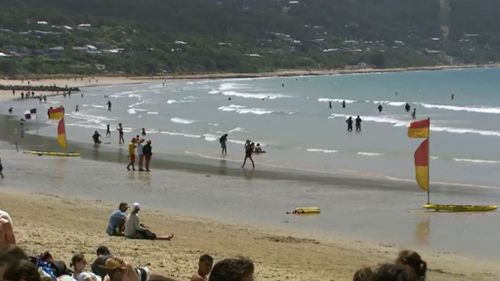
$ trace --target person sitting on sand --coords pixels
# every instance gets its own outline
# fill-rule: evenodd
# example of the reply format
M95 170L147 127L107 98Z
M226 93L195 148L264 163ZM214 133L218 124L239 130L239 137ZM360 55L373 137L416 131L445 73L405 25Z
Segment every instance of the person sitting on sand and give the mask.
M133 208L132 212L128 215L126 220L125 227L124 235L126 238L137 239L163 240L171 240L174 235L170 234L166 236L159 236L154 233L142 224L141 225L140 220L138 214L141 208L139 203L135 202L137 203L133 203Z
M373 271L370 267L364 267L366 268L362 268L356 271L353 276L353 281L373 281L375 273Z
M406 250L404 250L399 253L397 260L396 258L396 264L407 266L409 266L419 281L424 281L426 277L427 264L426 263L417 252Z
M209 277L209 281L253 281L254 268L254 264L250 259L243 257L238 257L236 258L229 258L222 260L215 264Z
M198 264L198 270L196 274L195 274L191 277L191 281L207 281L208 279L208 275L212 269L213 263L213 259L210 255L206 254L200 256Z
M404 266L395 264L390 264L386 263L388 264L383 264L378 267L375 272L374 278L370 280L378 281L417 281L416 277L411 271L408 266Z
M74 267L74 271L72 276L75 280L80 281L101 281L101 276L97 275L92 272L86 271L85 270L87 263L87 262L84 255L80 253L78 254L77 254L72 257L70 266Z
M127 216L128 204L124 202L121 202L118 209L113 211L110 215L108 221L108 225L106 231L107 234L111 236L123 236L123 232L125 228L125 224Z
M42 281L37 267L29 260L27 255L25 254L23 250L16 246L12 246L5 248L0 248L0 280L11 281Z
M0 248L2 248L11 245L15 245L16 243L15 235L14 235L12 219L8 213L6 211L0 210Z
M257 143L256 148L255 146L254 153L260 154L258 153L266 153L266 151L264 151L260 145L260 143Z
M112 257L110 252L108 248L105 246L99 246L96 251L96 255L97 255L96 259L92 262L91 267L91 269L94 274L99 275L102 279L106 276L106 272L100 267L104 265L107 259Z

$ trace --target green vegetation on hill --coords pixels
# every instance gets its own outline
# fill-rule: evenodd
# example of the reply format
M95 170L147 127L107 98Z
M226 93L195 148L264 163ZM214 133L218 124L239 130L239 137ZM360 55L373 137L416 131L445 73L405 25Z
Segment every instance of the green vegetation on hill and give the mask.
M498 61L500 45L499 27L500 5L496 0L484 0L480 3L470 0L286 0L0 0L0 73L9 75L24 74L93 74L97 73L128 74L227 72L258 72L282 69L322 69L371 66L380 68L463 63L489 63Z

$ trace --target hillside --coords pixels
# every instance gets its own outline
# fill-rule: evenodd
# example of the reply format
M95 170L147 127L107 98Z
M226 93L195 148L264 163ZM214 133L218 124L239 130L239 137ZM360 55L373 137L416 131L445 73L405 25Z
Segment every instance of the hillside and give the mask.
M7 75L72 73L79 74L109 73L130 74L225 72L259 72L280 69L320 69L373 66L381 68L462 63L488 63L499 61L499 24L496 20L500 15L500 3L493 0L483 0L481 6L471 0L302 0L296 1L268 0L0 0L0 72Z

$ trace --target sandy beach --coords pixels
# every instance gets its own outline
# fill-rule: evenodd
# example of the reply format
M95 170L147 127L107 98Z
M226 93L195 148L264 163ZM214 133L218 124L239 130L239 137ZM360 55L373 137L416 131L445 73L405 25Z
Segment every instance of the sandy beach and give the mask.
M235 222L168 212L150 207L146 204L141 213L142 221L159 234L174 232L176 236L172 242L158 241L139 241L107 236L104 231L108 215L121 200L130 201L126 194L132 185L138 188L135 194L139 201L144 200L140 193L152 193L164 196L154 190L163 188L153 181L150 186L139 186L136 176L128 175L125 182L116 186L124 191L122 199L110 186L95 187L109 173L115 176L121 169L121 165L107 163L109 170L103 169L99 162L74 158L69 160L25 155L11 151L1 150L6 178L0 181L0 208L9 212L13 217L19 245L33 255L48 249L56 258L68 261L74 253L83 252L92 257L97 246L106 245L115 253L139 266L147 265L155 272L175 277L179 280L187 280L195 270L198 256L204 253L209 253L219 260L225 257L240 255L248 256L256 262L256 280L306 280L310 281L339 280L351 280L353 272L360 267L391 261L404 246L355 239L331 235L326 236L309 231L293 231L281 228ZM456 281L480 280L491 281L500 279L500 271L496 263L458 255L449 252L425 250L420 252L429 265L429 280ZM174 196L172 181L188 192L194 192L190 181L206 177L193 175L184 179L170 171L170 178L160 184L172 190L168 194ZM48 181L45 176L53 178L55 185L38 193L37 186ZM113 201L101 194L106 194L106 189L111 189ZM83 185L89 188L82 188L82 176L88 179ZM218 182L207 182L207 189ZM19 175L23 175L22 186L19 185ZM33 171L30 165L36 166L38 171ZM90 165L96 165L94 171ZM75 171L76 166L82 171ZM146 180L139 175L139 180ZM232 181L227 178L221 180Z
M152 174L127 173L124 168L127 160L124 150L73 143L72 148L82 152L82 158L54 158L23 154L22 150L55 148L54 139L28 134L21 144L21 153L15 152L13 136L8 134L17 123L1 116L0 132L9 143L0 142L0 153L6 178L0 181L0 209L8 211L13 217L19 245L32 256L48 249L56 258L68 263L73 253L84 252L91 261L98 245L107 245L112 252L139 266L148 266L155 272L186 281L195 272L198 257L205 253L211 254L217 261L225 257L240 255L250 257L256 264L256 280L352 280L352 275L358 268L393 261L399 251L407 248L418 251L428 263L428 281L474 280L499 281L498 259L474 255L473 248L490 248L494 253L495 234L485 239L480 235L474 236L477 230L496 234L497 226L488 223L499 217L494 213L476 215L432 214L417 210L426 194L414 190L414 183L373 180L370 176L350 178L296 174L274 169L251 171L241 170L238 163L205 159L190 165L178 155L165 155L166 160L154 159ZM386 72L447 69L484 66L437 66L406 69L357 69L314 71L287 71L253 74L210 74L128 78L124 77L56 78L30 80L30 85L56 85L62 87L88 87L156 81L167 79L197 79L315 75L329 75L347 73ZM121 201L139 201L144 206L141 216L143 222L159 234L175 233L174 241L139 241L107 236L104 231L108 215ZM323 213L316 220L284 215L284 211L304 203L321 205ZM469 187L454 187L454 194L450 195L448 185L435 186L434 198L461 200L479 192ZM381 242L380 236L394 241L431 240L422 244ZM27 81L0 79L1 85L27 85ZM13 98L12 91L0 91L0 102ZM365 239L350 234L356 229L364 229ZM496 191L477 196L481 200L487 200L480 196L496 198ZM332 228L317 229L319 218ZM441 250L458 244L469 244L457 250ZM338 234L332 231L337 225L346 228ZM452 230L461 230L454 241ZM392 239L406 235L409 239Z
M179 280L187 280L196 269L196 262L199 255L209 253L218 260L224 257L242 255L252 258L256 264L256 280L351 280L353 273L358 267L391 261L399 249L389 245L372 245L359 241L344 241L331 238L327 242L307 237L298 237L293 234L266 230L244 225L231 225L205 219L174 216L160 212L147 210L142 213L143 221L160 233L175 232L176 236L172 242L127 240L123 238L109 237L104 233L106 218L114 205L98 200L84 200L41 194L31 194L15 192L2 187L0 194L0 207L10 212L14 219L19 245L32 254L48 250L57 258L68 262L74 253L83 252L90 258L98 245L107 245L112 252L139 266L148 266L155 272L175 277ZM422 253L429 265L429 280L453 281L468 280L499 280L500 273L494 264L483 263L442 253Z

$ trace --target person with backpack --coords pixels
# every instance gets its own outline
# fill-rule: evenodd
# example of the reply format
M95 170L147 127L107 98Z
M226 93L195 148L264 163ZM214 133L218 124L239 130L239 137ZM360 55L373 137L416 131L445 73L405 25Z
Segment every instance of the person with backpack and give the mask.
M225 134L220 137L219 141L221 145L222 152L220 152L224 155L228 154L227 153L227 147L226 143L227 143L228 134Z

